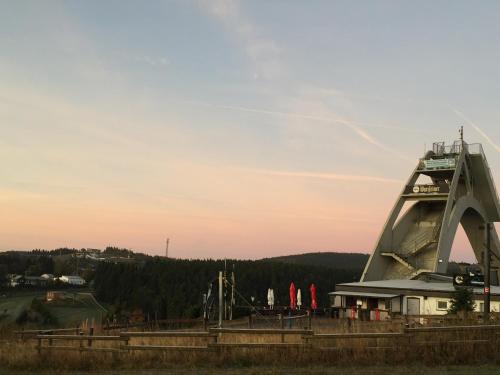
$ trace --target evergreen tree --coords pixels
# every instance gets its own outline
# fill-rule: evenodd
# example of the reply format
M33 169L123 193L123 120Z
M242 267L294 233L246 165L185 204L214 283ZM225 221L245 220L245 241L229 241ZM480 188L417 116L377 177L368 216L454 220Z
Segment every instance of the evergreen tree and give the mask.
M475 305L473 301L473 294L472 289L466 288L460 287L462 288L457 288L453 294L451 301L451 305L448 311L449 314L455 314L459 312L469 312L474 311Z

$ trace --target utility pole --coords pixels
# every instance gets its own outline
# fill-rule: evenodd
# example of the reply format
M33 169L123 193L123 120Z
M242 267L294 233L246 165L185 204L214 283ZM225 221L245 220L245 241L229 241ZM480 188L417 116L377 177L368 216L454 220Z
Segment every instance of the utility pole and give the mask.
M76 261L76 275L79 276L79 258L77 253L75 253Z
M223 314L223 271L219 271L219 320L218 324L219 328L222 328Z
M234 263L233 265L233 270L231 276L231 295L229 316L229 320L232 320L233 318L233 307L235 303L235 282Z
M166 246L165 257L168 258L168 254L169 246L170 239L168 237L166 240Z
M491 239L490 230L491 232L491 223L487 222L485 226L486 230L486 244L484 252L484 297L484 308L483 314L484 322L487 323L489 322L490 308L490 288L491 280L490 282L491 266L491 257L490 253Z
M227 292L226 288L227 284L227 259L225 259L224 262L224 276L223 274L224 282L224 320L227 320L228 316L227 311L228 308L227 303Z

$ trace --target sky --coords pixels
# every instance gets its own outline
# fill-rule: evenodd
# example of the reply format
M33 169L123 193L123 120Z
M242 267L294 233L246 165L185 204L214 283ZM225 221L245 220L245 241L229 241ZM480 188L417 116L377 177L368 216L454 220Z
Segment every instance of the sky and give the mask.
M402 187L424 150L436 141L453 142L463 124L467 143L482 143L494 177L499 182L500 172L500 3L496 1L237 1L19 1L0 1L0 250L67 247L84 248L124 247L157 255L164 254L165 238L170 237L170 256L185 258L256 258L313 251L370 252ZM474 255L460 230L451 257L470 261Z

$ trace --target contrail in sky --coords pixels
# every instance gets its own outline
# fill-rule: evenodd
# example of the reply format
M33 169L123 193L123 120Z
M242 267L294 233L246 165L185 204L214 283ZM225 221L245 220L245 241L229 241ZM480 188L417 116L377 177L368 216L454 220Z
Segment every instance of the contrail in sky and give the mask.
M401 184L402 180L374 176L354 175L349 175L330 173L305 172L303 171L296 172L288 171L278 171L274 170L256 169L255 172L268 175L290 177L314 178L323 179L344 181L353 182L369 182L390 183L394 183Z
M422 133L420 130L389 125L380 124L362 123L352 121L340 118L334 118L318 116L289 112L274 111L270 110L237 106L232 106L193 101L189 101L189 103L200 105L208 107L253 113L262 114L285 117L304 119L328 123L337 123L349 126L355 125L356 126L395 130L418 133Z
M332 118L287 112L274 111L261 109L213 104L201 102L190 101L190 103L214 108L223 109L269 115L303 119L327 123L337 123L348 127L356 133L361 138L365 141L383 150L383 151L391 153L406 161L414 162L414 160L386 146L375 139L360 127L365 127L413 132L421 133L419 130L411 129L388 125L359 123L340 118Z
M483 138L485 138L488 143L498 152L500 152L500 146L495 143L482 129L470 120L461 112L454 108L453 107L453 111L459 116L472 126Z
M391 153L406 161L414 162L415 160L408 157L407 156L400 153L393 149L392 149L381 143L375 139L362 129L361 129L357 126L353 124L351 124L347 125L358 135L367 142L383 150L383 151Z

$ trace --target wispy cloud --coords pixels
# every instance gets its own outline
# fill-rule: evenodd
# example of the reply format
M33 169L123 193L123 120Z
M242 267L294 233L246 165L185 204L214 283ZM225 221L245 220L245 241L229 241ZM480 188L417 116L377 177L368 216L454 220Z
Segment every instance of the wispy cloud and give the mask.
M162 66L166 66L170 64L170 61L165 57L153 57L146 55L142 55L144 56L139 56L134 59L137 61L155 67Z
M252 62L254 71L253 78L262 78L271 80L278 77L282 77L286 71L286 65L280 57L282 50L271 38L265 36L243 13L240 8L238 0L201 0L200 3L205 10L213 16L217 17L226 27L229 31L237 37L245 53Z
M252 171L254 172L267 175L287 177L310 178L332 180L344 181L349 182L367 182L390 183L395 183L400 184L403 182L400 180L375 176L355 175L351 175L331 173L324 173L301 171L287 171L273 170L257 169Z
M461 112L458 110L454 108L452 108L455 113L456 114L464 120L480 134L497 152L500 152L500 146L495 143L481 128L469 119Z

